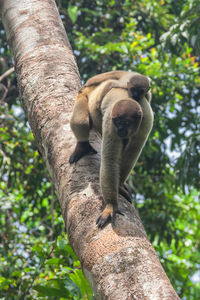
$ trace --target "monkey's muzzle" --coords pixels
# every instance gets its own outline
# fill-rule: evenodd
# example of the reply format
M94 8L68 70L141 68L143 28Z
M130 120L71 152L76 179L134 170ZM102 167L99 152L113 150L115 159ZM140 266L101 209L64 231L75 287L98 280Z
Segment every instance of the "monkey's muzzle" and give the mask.
M124 138L128 135L128 130L124 128L118 128L117 133L119 137Z

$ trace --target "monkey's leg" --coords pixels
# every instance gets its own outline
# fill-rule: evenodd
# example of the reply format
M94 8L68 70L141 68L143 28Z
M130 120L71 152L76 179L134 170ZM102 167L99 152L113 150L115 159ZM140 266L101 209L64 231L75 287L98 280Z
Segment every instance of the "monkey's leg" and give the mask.
M72 117L70 121L70 125L73 132L77 139L77 143L74 151L70 157L69 161L70 163L71 164L78 161L79 159L87 154L95 154L97 153L95 149L90 145L89 140L90 122L88 106L88 100L86 96L81 94L77 97L73 111Z
M130 197L130 200L124 195L122 190L119 191L130 203L131 201L132 192L131 190L125 183L125 182L129 175L132 169L135 165L140 155L143 145L143 143L140 144L139 141L137 146L135 145L136 143L136 141L134 141L128 145L127 146L122 155L122 158L120 168L120 186L123 186L127 193Z

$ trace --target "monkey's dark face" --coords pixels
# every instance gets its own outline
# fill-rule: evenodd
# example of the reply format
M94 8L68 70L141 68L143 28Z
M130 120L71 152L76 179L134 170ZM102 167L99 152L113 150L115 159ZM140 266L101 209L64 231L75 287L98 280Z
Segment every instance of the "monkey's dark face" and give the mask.
M122 117L117 117L112 119L114 126L115 130L117 134L120 138L127 138L131 135L134 128L135 128L136 124L135 124L137 120L135 119L126 118Z
M129 92L129 96L134 99L134 100L139 101L145 96L150 89L150 83L149 79L145 76L138 74L134 76L127 82L127 87Z
M141 123L142 117L142 110L140 104L132 99L127 99L121 100L116 103L113 108L111 116L113 125L114 126L114 130L120 138L127 138L136 133Z
M149 90L147 90L143 88L131 87L130 89L131 95L134 100L138 101L144 97L148 91Z

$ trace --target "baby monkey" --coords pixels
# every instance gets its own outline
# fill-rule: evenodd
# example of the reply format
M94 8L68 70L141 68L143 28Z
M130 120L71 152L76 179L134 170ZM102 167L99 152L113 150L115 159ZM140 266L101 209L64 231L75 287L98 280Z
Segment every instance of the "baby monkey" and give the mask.
M80 91L76 99L72 117L70 122L71 128L77 139L77 143L75 149L70 158L69 162L74 163L87 154L97 153L89 143L89 133L92 127L102 135L101 165L100 170L100 184L105 206L101 214L97 220L97 224L99 228L103 227L114 218L116 213L123 214L119 209L118 204L118 198L119 192L129 200L130 196L125 185L125 182L131 170L135 165L152 128L153 122L153 115L150 104L151 97L150 88L150 83L148 78L138 73L122 71L113 71L95 76L88 80L85 85Z
M145 76L135 72L119 71L112 71L110 72L104 73L96 75L91 78L86 82L85 86L89 87L90 86L98 85L104 81L109 79L120 80L120 85L128 90L129 97L133 98L134 100L138 101L145 96L150 102L151 98L150 87L150 82L149 78Z

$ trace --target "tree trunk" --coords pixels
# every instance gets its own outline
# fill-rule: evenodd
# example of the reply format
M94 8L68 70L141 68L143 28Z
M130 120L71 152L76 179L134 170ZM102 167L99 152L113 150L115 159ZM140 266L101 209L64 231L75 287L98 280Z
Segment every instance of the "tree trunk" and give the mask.
M114 223L107 226L102 230L97 229L96 220L100 213L102 202L99 185L100 145L100 140L94 132L91 136L91 142L98 151L98 155L86 156L77 163L70 167L68 160L75 144L75 140L69 126L69 121L75 96L81 85L77 65L55 4L54 0L1 0L0 5L3 23L6 31L8 41L14 58L18 81L18 85L22 100L22 104L39 148L47 165L58 194L63 216L71 245L81 261L83 270L94 291L95 299L160 299L179 299L168 279L159 261L156 253L147 237L140 219L136 211L127 201L120 197L119 205L125 216L117 216Z

